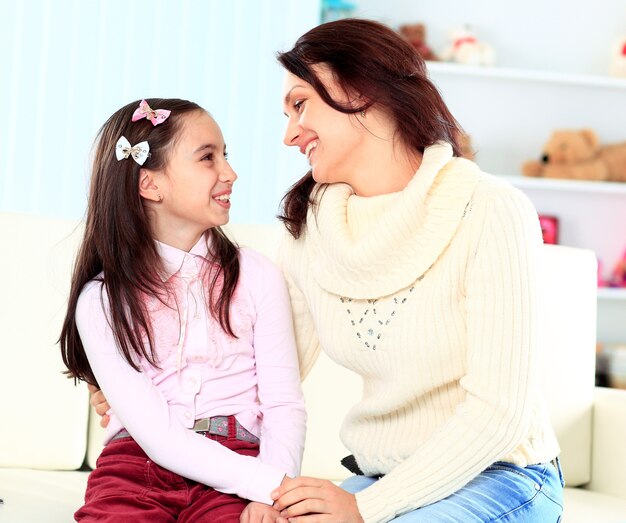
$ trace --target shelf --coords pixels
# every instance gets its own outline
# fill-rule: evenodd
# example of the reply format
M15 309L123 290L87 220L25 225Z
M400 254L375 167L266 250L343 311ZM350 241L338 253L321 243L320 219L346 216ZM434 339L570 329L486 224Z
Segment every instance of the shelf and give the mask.
M532 189L576 192L606 194L622 194L626 195L626 183L616 182L591 181L573 180L567 180L544 178L537 178L514 175L498 175L498 177L507 181L516 187L523 189Z
M477 76L508 80L540 82L584 86L622 89L626 90L626 78L619 78L606 75L598 75L552 72L535 70L482 66L472 66L448 62L440 62L426 61L428 72L458 75Z
M626 300L626 288L616 288L602 287L598 289L598 299L605 300Z

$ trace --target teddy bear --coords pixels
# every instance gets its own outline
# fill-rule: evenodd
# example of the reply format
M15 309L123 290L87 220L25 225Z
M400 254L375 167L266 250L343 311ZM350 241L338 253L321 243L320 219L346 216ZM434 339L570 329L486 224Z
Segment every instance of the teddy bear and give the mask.
M399 33L411 44L424 60L438 61L438 58L432 50L426 43L426 29L424 24L420 23L414 24L406 24L399 27Z
M452 30L449 32L450 44L439 54L442 60L477 66L480 65L491 66L495 64L495 52L493 48L487 44L479 41L474 32L468 24Z
M533 160L525 162L522 167L522 171L525 176L583 180L607 181L619 181L626 182L626 143L600 146L598 137L594 131L590 129L580 130L555 130L544 147L541 160Z

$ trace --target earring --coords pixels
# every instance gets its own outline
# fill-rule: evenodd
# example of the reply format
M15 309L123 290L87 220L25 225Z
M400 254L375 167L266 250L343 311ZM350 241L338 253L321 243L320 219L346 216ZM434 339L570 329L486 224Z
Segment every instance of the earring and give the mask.
M157 193L158 201L159 203L163 201L163 196L159 193Z
M363 118L365 118L366 115L365 110L361 110L360 112L360 116Z

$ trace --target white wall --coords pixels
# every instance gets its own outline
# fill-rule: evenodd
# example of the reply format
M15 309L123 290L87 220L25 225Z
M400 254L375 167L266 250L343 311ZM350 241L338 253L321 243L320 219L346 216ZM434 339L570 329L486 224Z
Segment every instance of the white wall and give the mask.
M283 73L275 58L276 51L289 49L299 35L319 22L319 1L294 2L289 0L175 0L98 0L0 0L0 93L2 120L0 127L0 210L74 217L83 216L86 199L90 148L98 129L115 110L134 99L153 96L186 98L197 102L211 112L223 129L232 164L240 177L234 191L232 217L234 221L272 221L284 190L308 169L304 161L282 145L283 119L280 95Z
M505 66L564 72L603 74L608 71L611 45L617 37L626 37L626 2L622 0L530 0L516 1L486 0L362 0L355 0L358 7L356 15L380 20L396 27L404 23L425 22L428 41L436 52L446 45L448 30L466 22L474 26L478 37L496 47L499 64Z

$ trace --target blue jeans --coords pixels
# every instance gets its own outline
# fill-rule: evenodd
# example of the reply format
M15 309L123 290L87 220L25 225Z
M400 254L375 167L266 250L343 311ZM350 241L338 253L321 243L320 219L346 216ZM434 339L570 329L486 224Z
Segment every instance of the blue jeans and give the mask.
M556 459L556 468L552 463L533 465L524 468L505 462L496 462L459 490L446 498L404 514L392 520L395 523L485 523L489 522L512 523L558 523L561 518L563 503L563 488L564 484L560 466ZM342 483L341 487L351 493L356 493L376 483L377 479L363 476L352 476Z

